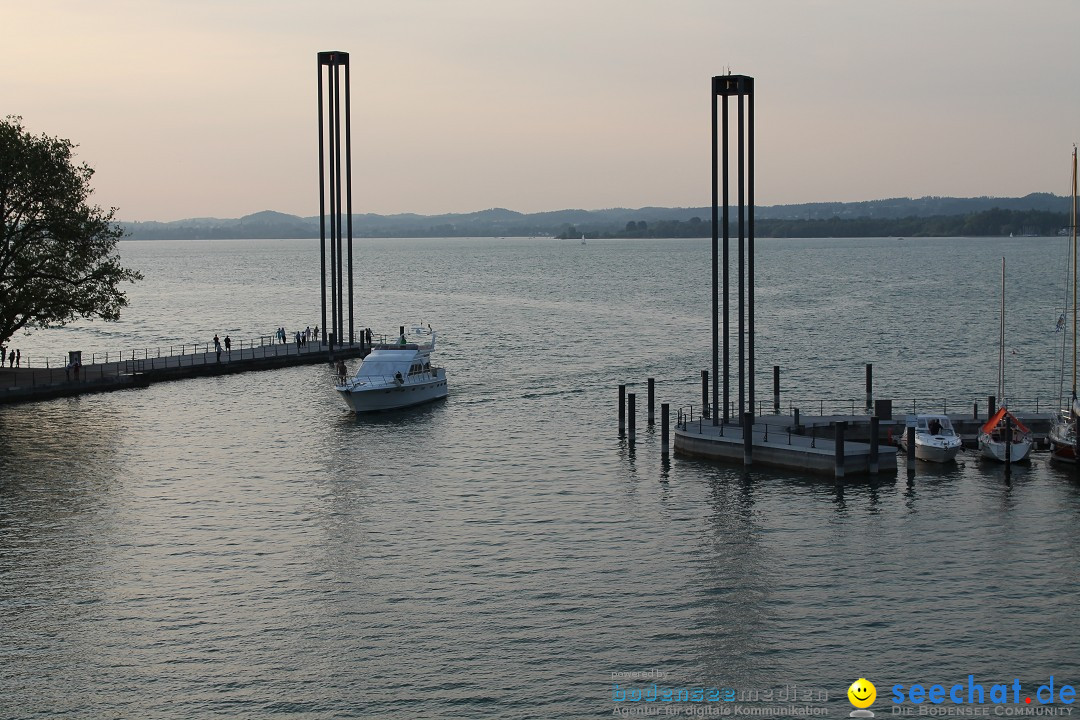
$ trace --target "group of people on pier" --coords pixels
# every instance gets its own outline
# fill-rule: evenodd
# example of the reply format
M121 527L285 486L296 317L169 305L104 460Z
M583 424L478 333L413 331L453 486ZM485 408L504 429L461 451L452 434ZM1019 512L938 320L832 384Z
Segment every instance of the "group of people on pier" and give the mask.
M8 366L12 368L21 366L21 349L10 349L0 345L0 368L4 366L5 350L10 351L7 356Z

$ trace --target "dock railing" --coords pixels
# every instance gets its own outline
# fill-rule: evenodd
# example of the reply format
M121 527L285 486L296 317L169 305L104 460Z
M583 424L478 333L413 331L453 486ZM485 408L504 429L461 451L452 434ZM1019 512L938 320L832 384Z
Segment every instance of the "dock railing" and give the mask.
M170 346L167 352L164 347L132 351L84 354L78 368L68 366L67 362L56 364L50 361L46 366L29 365L25 356L23 362L13 368L6 365L0 372L0 395L14 396L38 388L106 383L114 386L138 381L138 376L150 372L219 365L223 366L236 362L324 353L328 346L311 340L300 346L295 341L283 343L269 336L233 341L228 352L222 343L220 355L213 344L197 343Z
M197 355L203 353L215 354L214 343L210 342L195 342L129 349L125 350L82 352L82 365L108 364L127 361L159 359L180 356ZM230 339L232 351L242 351L266 346L285 345L295 345L295 331L292 336L287 334L288 342L284 343L275 335L262 335L252 338ZM22 353L18 367L32 369L63 369L68 363L68 357L35 356ZM310 338L308 344L317 346L320 341ZM5 358L4 368L9 368Z
M894 419L911 414L932 414L973 415L986 416L989 405L986 397L967 401L940 397L892 399L892 408ZM865 398L813 398L809 399L790 399L780 407L783 413L790 416L872 416L874 409L866 407ZM1057 410L1057 401L1050 398L1037 396L1030 398L1009 398L1008 407L1014 412L1053 412ZM711 424L711 415L699 406L688 405L677 408L676 427L685 430L691 423L698 425ZM756 403L756 418L776 415L773 402L764 400ZM733 406L728 413L728 424L733 424L738 413L737 407Z

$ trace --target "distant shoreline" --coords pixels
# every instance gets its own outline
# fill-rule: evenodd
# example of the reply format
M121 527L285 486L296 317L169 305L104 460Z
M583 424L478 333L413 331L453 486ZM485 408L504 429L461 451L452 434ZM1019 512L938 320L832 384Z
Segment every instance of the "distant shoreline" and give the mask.
M755 237L859 237L1054 236L1069 224L1069 198L1046 193L1033 193L1021 198L899 198L855 203L821 203L758 207L754 209ZM353 214L352 235L356 238L478 237L647 238L711 237L711 207L685 208L646 207L637 209L567 210L525 214L499 208L470 213L427 216L412 214L387 215ZM167 222L119 222L131 240L236 239L303 239L320 237L318 217L302 217L264 210L238 219L196 218ZM736 208L730 208L731 228L737 228Z

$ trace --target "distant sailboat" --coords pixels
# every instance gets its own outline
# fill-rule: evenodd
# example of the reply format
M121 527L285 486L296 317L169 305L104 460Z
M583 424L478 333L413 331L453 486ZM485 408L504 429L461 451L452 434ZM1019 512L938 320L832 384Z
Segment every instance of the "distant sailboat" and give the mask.
M1071 336L1072 340L1072 380L1071 395L1067 404L1062 402L1063 406L1059 420L1053 424L1049 433L1052 459L1067 463L1077 463L1076 445L1077 441L1077 419L1080 415L1080 402L1077 395L1078 317L1077 270L1078 249L1077 242L1077 151L1074 145L1072 157L1072 189L1070 258L1068 264L1067 278L1072 284L1071 312L1072 318ZM1065 355L1070 334L1068 328L1063 335L1061 375L1063 383L1066 370Z
M584 245L586 245L586 239L584 234L582 234L581 240L581 244Z
M1005 257L1001 262L1001 300L999 342L997 396L1001 401L1001 408L981 427L978 437L978 445L983 456L1000 462L1019 462L1025 460L1032 447L1032 436L1030 430L1007 410L1005 386Z

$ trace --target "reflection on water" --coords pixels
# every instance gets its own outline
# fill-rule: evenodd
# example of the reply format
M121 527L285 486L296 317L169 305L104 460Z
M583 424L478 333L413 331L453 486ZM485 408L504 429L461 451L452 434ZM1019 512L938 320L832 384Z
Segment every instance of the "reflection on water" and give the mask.
M621 382L643 396L646 378L657 379L657 401L677 407L699 401L699 371L709 365L708 305L690 268L706 267L708 242L595 242L583 248L551 241L364 241L363 326L390 330L419 316L440 330L439 363L450 371L450 398L409 411L356 418L332 390L332 368L312 366L161 384L147 389L0 408L0 695L13 716L128 717L373 717L397 713L420 717L593 717L611 712L611 672L659 668L675 683L767 688L789 683L829 689L834 712L849 712L843 692L854 678L945 679L970 675L1038 681L1079 675L1080 643L1068 631L1078 608L1080 481L1041 457L1005 472L968 454L952 466L923 463L877 478L830 479L662 456L657 428L640 423L634 443L618 434L614 391ZM984 305L983 264L968 241L901 247L917 278L880 276L892 247L880 241L762 242L758 352L765 372L781 363L785 387L817 397L861 394L864 362L874 361L878 397L985 393L986 340L966 317ZM313 298L305 242L121 244L149 280L121 325L63 331L56 349L210 334L221 329L311 325L296 307ZM911 294L949 288L958 310L939 331L952 362L936 370L921 356L926 334L893 311ZM1051 284L1035 250L1016 244L977 253L992 265L1003 252L1033 290L1016 311L1034 317ZM1017 394L1046 393L1037 322L1017 331ZM424 261L431 283L403 290L393 269ZM821 326L803 291L811 280L839 317ZM247 293L232 285L240 277L274 278Z

